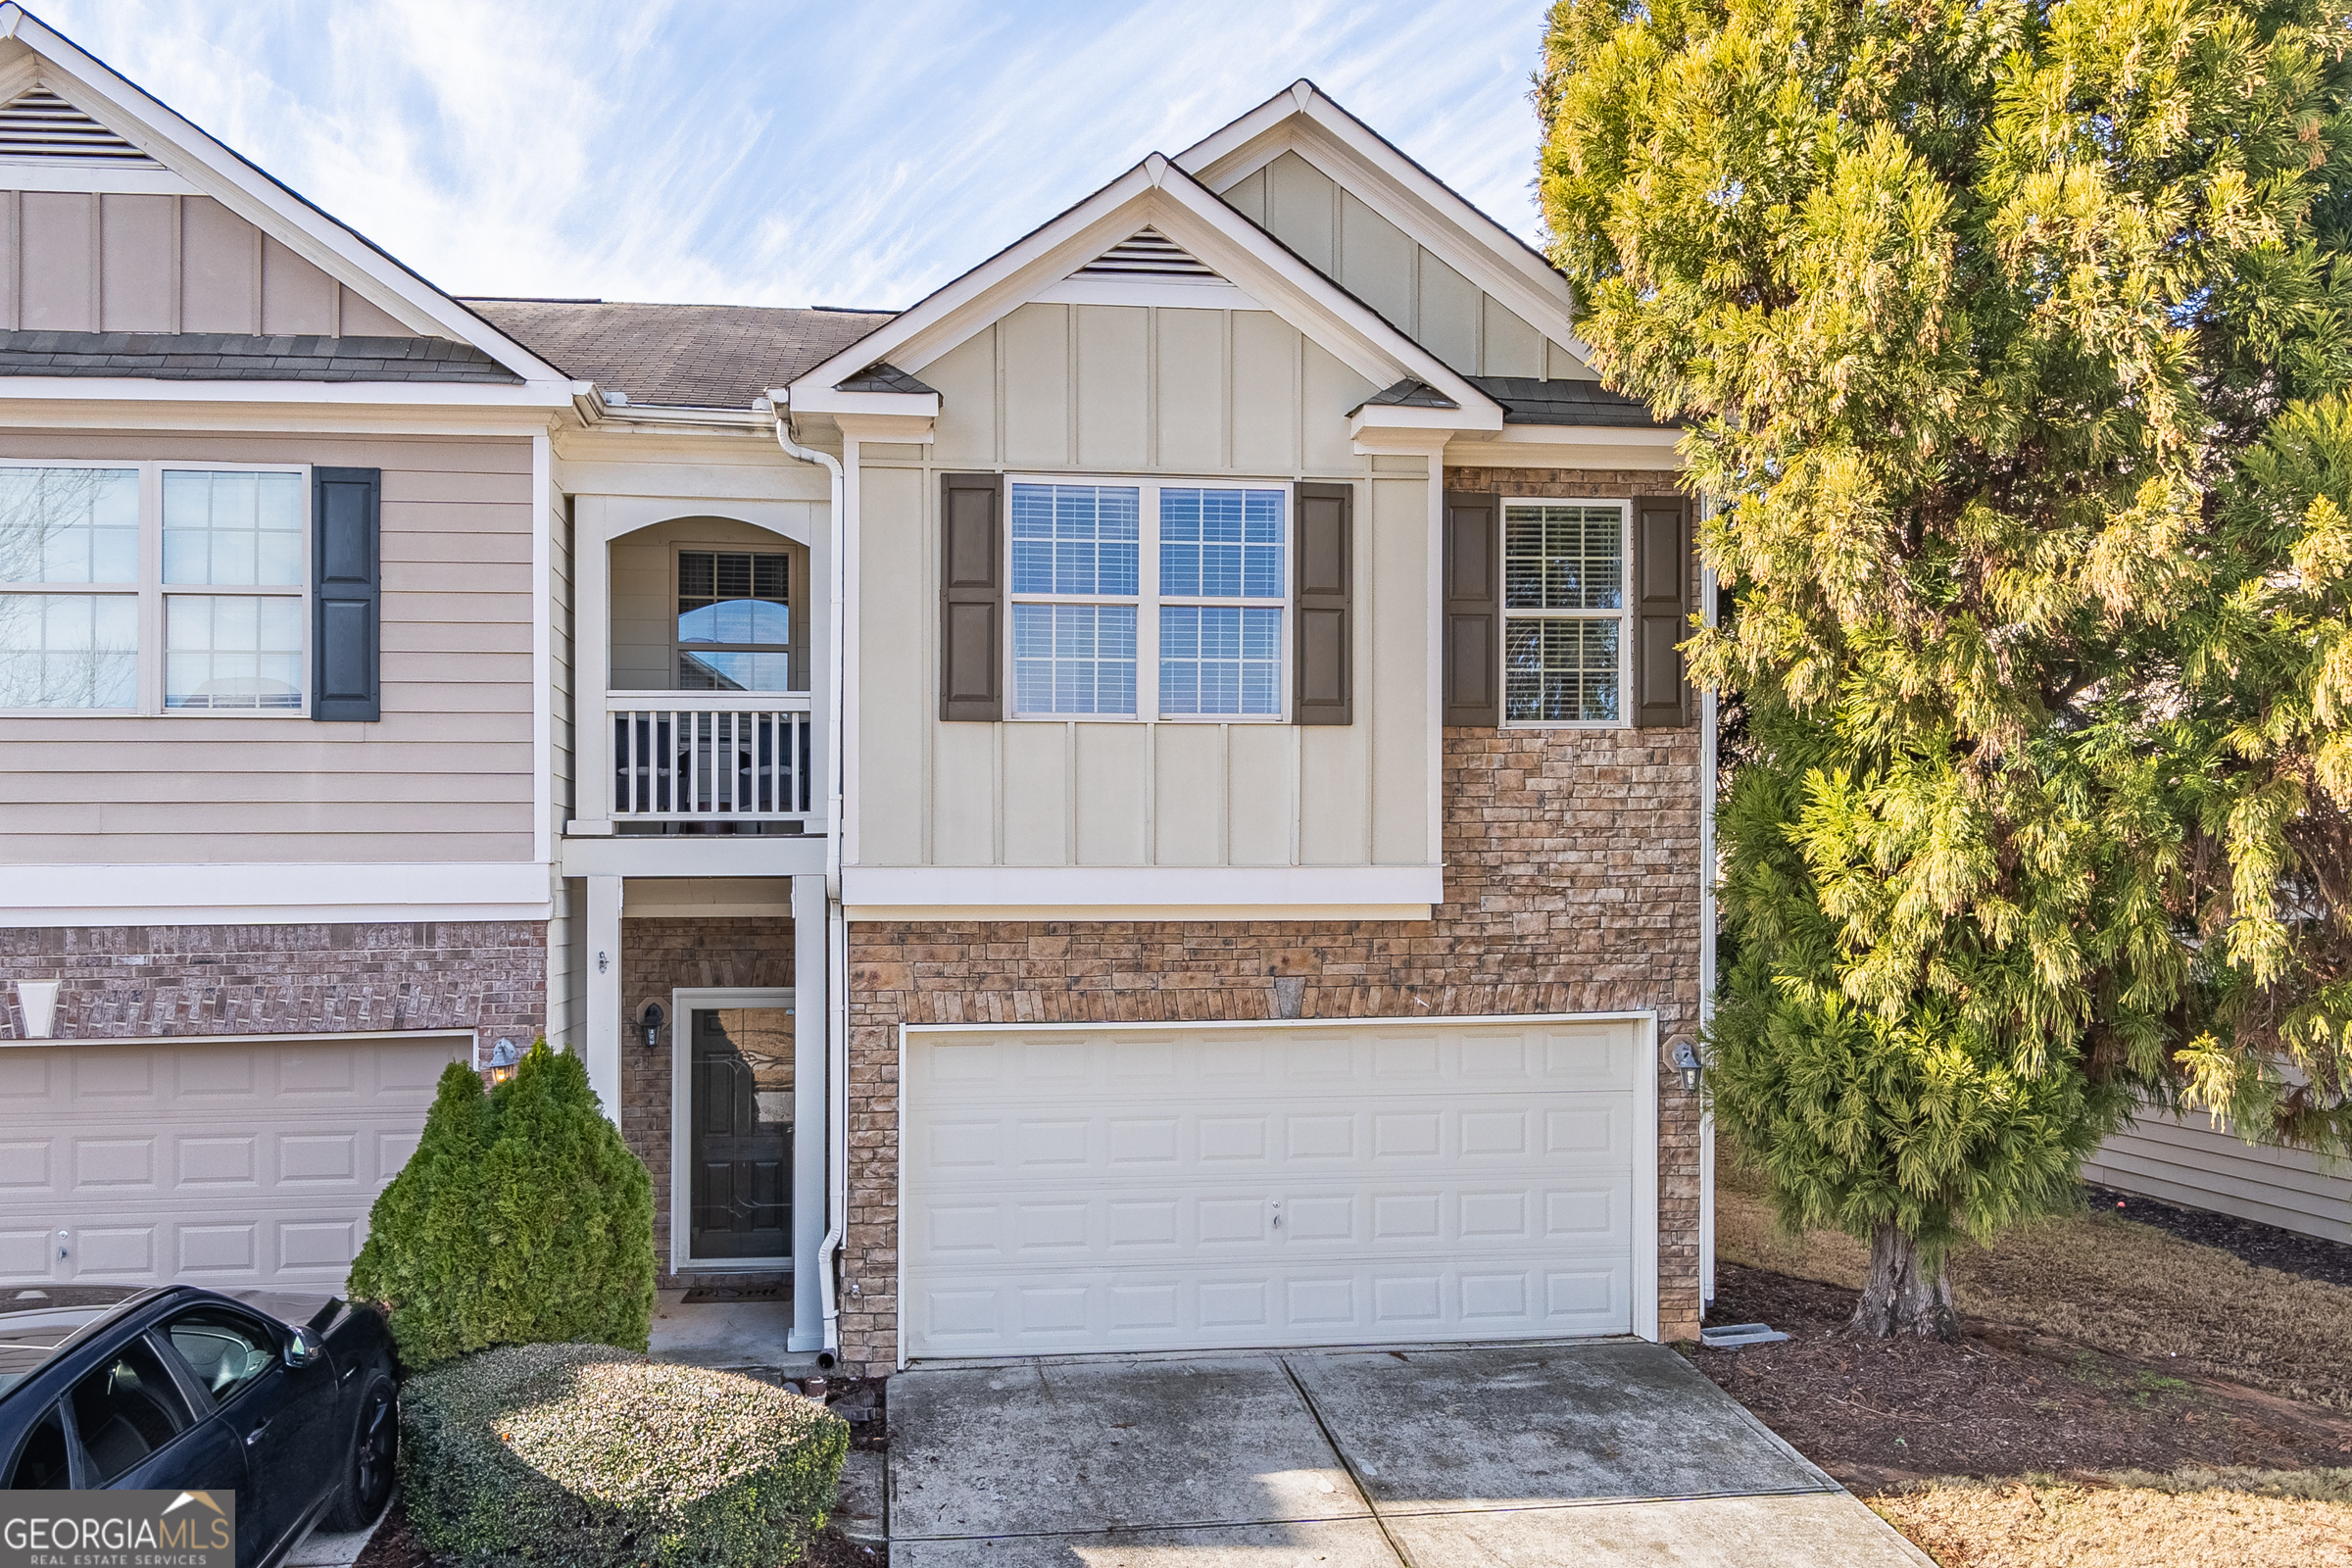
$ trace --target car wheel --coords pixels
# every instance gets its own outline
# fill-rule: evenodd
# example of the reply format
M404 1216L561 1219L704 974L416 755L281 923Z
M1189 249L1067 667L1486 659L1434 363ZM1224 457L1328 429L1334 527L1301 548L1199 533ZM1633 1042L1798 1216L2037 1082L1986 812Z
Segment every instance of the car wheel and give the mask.
M378 1372L363 1392L352 1443L351 1457L338 1494L320 1528L331 1533L358 1531L371 1525L381 1512L392 1490L398 1440L398 1421L394 1386L389 1378Z

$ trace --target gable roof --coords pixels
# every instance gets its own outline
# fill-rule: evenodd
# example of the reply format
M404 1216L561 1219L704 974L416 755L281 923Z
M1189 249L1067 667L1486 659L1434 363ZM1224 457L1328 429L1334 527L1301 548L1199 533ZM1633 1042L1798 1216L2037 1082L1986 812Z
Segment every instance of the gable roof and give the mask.
M590 301L467 298L462 303L569 374L625 394L630 404L743 409L893 318L890 313L714 305L666 305Z
M1175 162L1220 195L1287 152L1295 152L1527 321L1583 356L1583 344L1574 336L1575 298L1566 278L1538 251L1303 78L1175 157Z
M1595 381L1478 376L1469 378L1504 407L1506 424L1671 429L1684 427L1680 419L1660 420L1646 404L1608 389Z
M880 360L920 369L1035 295L1147 227L1216 274L1246 287L1256 304L1279 315L1378 387L1408 378L1427 383L1458 410L1463 428L1499 428L1501 407L1437 357L1229 206L1164 156L1154 153L1115 180L793 380L795 395L837 391L848 376Z
M137 162L111 155L118 162L160 165L166 174L214 199L419 335L469 344L530 383L563 380L562 372L367 239L220 142L27 12L15 0L0 0L0 39L12 39L32 54L0 67L0 104L22 104L30 89L41 89L74 112L62 117L35 99L37 107L87 142L93 139L73 122L82 119L141 156Z

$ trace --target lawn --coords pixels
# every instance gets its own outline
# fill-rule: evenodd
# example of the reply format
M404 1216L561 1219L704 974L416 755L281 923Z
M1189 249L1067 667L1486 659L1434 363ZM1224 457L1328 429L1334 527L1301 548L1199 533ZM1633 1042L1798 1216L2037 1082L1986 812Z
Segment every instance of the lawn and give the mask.
M1700 1368L1949 1568L2066 1565L2352 1564L2352 1289L2254 1265L2145 1225L2097 1211L2044 1222L1953 1257L1954 1287L1971 1331L1963 1345L1850 1340L1838 1333L1867 1268L1867 1249L1841 1234L1782 1235L1752 1175L1727 1158L1718 1171L1718 1321L1765 1320L1794 1335L1787 1346L1693 1353Z

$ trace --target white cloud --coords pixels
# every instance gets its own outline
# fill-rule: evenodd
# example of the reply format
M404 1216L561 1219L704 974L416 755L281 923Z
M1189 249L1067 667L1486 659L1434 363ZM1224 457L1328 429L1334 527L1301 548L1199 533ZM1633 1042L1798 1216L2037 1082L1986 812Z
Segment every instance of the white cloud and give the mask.
M1102 185L1152 150L1175 152L1305 74L1472 200L1531 239L1535 125L1525 96L1544 14L1536 0L1455 0L1448 5L1221 0L1007 9L972 0L856 6L663 0L340 0L333 4L215 0L44 0L42 18L435 282L460 292L786 304L906 305Z

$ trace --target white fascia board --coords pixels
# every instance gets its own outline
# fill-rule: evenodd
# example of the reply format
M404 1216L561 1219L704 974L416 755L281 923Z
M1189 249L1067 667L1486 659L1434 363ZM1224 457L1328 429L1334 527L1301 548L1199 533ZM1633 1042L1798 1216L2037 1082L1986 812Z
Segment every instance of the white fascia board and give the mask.
M1185 922L1343 921L1422 922L1433 918L1432 906L1425 904L1386 904L1378 905L1145 905L1090 906L1075 913L1068 906L844 906L845 920L865 923L915 923L949 921L1027 922L1059 920Z
M168 170L111 167L93 162L79 165L57 163L27 164L0 162L0 191L17 191L120 194L195 195L203 193L183 177Z
M553 911L550 868L540 861L514 862L325 862L181 864L48 864L0 866L0 926L48 927L204 923L275 924L335 921L547 919Z
M1444 902L1442 865L1378 866L1172 867L843 867L844 906L1020 906L1062 910L1074 918L1085 909L1140 906L1431 906Z
M627 878L735 878L821 874L824 868L826 840L821 834L725 837L609 836L566 836L558 841L559 869L564 877L615 875Z
M936 392L919 394L845 391L836 387L805 385L796 390L787 389L788 406L793 414L883 416L936 419L940 409L940 397Z
M519 385L477 382L326 382L233 380L169 380L127 377L0 376L0 401L23 400L67 403L220 404L316 406L319 405L560 410L572 406L571 382L527 381Z
M1597 426L1505 425L1500 432L1453 439L1445 450L1446 463L1457 466L1613 468L1670 471L1684 467L1679 446L1684 431Z
M1348 432L1351 438L1366 430L1430 430L1497 432L1505 428L1500 411L1471 408L1446 409L1412 405L1367 404L1349 416Z
M41 77L144 152L337 280L355 287L413 331L471 344L530 380L564 379L558 369L274 179L24 10L13 0L0 5L0 37L13 37L42 57Z
M529 438L549 429L547 413L526 408L484 409L239 403L235 404L66 402L0 398L0 429L53 430L250 432L270 435L400 435L441 437Z
M1583 358L1585 346L1574 336L1575 297L1567 279L1513 233L1446 185L1304 79L1177 156L1176 163L1220 193L1288 151L1295 151L1401 230L1519 313L1549 337L1555 328L1570 335L1564 345Z
M87 1048L117 1046L171 1047L221 1045L263 1046L282 1042L354 1043L375 1041L476 1041L477 1031L469 1027L412 1030L348 1030L322 1028L310 1031L262 1032L258 1031L222 1034L156 1034L137 1036L0 1038L0 1051L21 1048Z
M1501 409L1482 391L1156 153L1102 190L805 374L789 390L795 408L812 389L828 389L876 360L915 372L1144 226L1152 225L1379 387L1406 378L1420 379L1465 409Z

